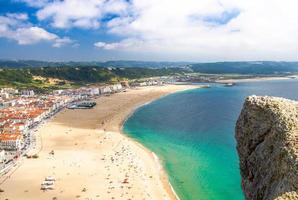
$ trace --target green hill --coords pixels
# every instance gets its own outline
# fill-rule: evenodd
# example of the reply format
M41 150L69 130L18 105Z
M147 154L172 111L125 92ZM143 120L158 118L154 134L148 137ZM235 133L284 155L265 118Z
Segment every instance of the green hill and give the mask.
M115 68L93 67L35 67L33 68L4 68L0 69L0 87L8 87L6 86L21 88L32 88L41 90L45 90L63 88L67 88L82 85L88 84L99 83L114 82L126 79L135 79L151 77L158 76L170 75L183 74L185 71L179 68L163 68L159 69L143 68Z

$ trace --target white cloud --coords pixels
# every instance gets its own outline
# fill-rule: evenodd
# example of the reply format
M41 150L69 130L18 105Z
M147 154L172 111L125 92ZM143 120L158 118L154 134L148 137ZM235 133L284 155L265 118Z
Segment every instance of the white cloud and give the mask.
M37 16L39 20L50 20L52 25L57 28L70 28L74 27L87 29L91 28L95 29L100 27L100 21L106 14L111 13L120 13L124 12L127 6L126 1L122 0L112 0L108 1L102 0L90 0L86 1L78 0L67 0L63 1L57 1L49 2L45 5L37 12Z
M9 16L9 18L23 21L28 19L28 17L27 13L7 13L8 14L6 14L8 18Z
M37 43L43 40L48 41L53 41L57 39L58 39L57 35L50 33L43 29L38 27L32 26L34 27L30 27L18 28L16 29L11 36L11 38L16 39L19 44L24 45Z
M74 41L67 37L62 37L64 38L56 38L55 40L55 44L54 42L53 47L57 47L57 48L67 45L65 44L70 44L74 43ZM78 45L76 42L75 44L73 44L74 47Z
M141 50L143 43L143 41L134 39L125 39L119 42L108 43L104 42L98 42L94 43L94 46L101 49L110 50L124 50L128 49Z
M128 1L122 0L58 0L52 1L42 0L37 1L29 0L22 0L33 6L39 6L37 16L40 21L49 21L54 28L69 28L98 29L103 26L109 35L116 35L120 40L108 43L99 38L95 46L99 48L112 51L117 50L137 56L138 54L162 57L167 59L190 60L298 60L298 15L297 9L298 5L298 0L180 0L132 0ZM110 21L105 19L108 15L113 15ZM33 2L38 2L38 5L33 5Z
M28 18L27 14L21 13L10 13L5 16L0 16L0 37L2 37L10 39L17 41L18 44L22 45L26 45L33 44L43 41L47 41L52 43L54 48L55 47L60 47L66 44L73 43L73 41L67 37L61 38L57 35L49 32L42 28L35 26L32 25L26 21Z
M105 47L107 43L103 42L98 42L94 43L94 46L100 48L104 48Z
M198 60L255 60L260 59L287 60L298 59L298 42L297 38L298 32L298 13L296 10L298 6L298 2L294 0L273 0L269 2L265 0L252 0L248 1L244 0L186 0L182 1L178 0L134 0L129 7L130 14L122 17L116 18L107 23L109 33L124 37L125 39L116 43L106 44L104 49L114 49L133 52L136 56L140 51L150 53L153 55L161 54L170 59L185 60L185 59ZM133 41L139 45L137 49L134 45L119 45L127 42L127 40ZM236 16L226 16L234 13ZM116 48L106 48L110 45Z

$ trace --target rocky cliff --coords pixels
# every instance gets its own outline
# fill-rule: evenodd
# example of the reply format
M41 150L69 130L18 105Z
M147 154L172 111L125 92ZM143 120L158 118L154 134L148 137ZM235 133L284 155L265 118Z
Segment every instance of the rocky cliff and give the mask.
M242 179L242 186L246 199L251 200L267 200L298 199L298 102L293 101L281 98L271 97L250 96L246 99L242 110L236 125L236 132L237 148L240 160L240 168Z

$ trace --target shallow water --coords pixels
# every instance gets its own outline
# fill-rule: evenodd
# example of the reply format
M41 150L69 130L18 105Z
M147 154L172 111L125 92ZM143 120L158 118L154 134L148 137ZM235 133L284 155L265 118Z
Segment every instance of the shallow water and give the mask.
M170 181L181 200L207 200L212 199L221 200L244 199L240 184L240 175L234 135L234 130L235 124L243 103L246 96L254 94L259 95L273 95L298 100L298 80L282 80L277 81L265 81L244 83L240 83L233 87L224 87L221 85L212 85L212 88L206 89L197 89L173 94L155 101L138 109L126 122L123 128L125 133L140 142L159 156L169 176Z

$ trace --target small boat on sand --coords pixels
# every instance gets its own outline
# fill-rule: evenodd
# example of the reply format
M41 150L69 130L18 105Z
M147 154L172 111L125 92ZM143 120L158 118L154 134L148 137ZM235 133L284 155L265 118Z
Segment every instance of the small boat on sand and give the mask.
M54 183L54 181L43 181L41 185L43 186L44 185L53 185Z
M55 178L51 176L49 176L45 178L45 181L55 181Z
M41 188L41 190L52 190L55 188L51 185L42 185Z

